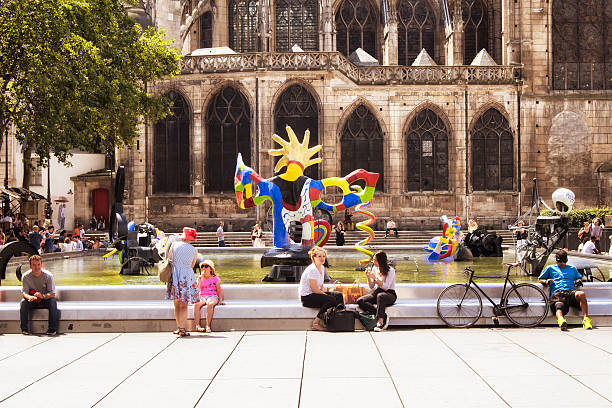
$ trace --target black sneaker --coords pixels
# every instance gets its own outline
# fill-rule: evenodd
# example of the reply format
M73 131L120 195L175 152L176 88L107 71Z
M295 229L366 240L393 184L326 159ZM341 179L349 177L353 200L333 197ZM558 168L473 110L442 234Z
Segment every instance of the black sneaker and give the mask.
M387 316L384 321L384 326L383 324L382 330L386 330L388 328L390 320L391 319Z
M384 323L377 323L376 327L374 329L375 332L380 332L384 330Z
M57 331L55 330L48 330L46 333L46 335L51 336L55 336L57 335Z
M27 330L22 330L21 333L23 335L30 335L31 333Z

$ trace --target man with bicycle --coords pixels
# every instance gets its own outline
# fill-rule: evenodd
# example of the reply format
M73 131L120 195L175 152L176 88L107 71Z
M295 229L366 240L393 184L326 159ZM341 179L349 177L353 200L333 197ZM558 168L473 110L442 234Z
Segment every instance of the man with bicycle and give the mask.
M564 316L568 313L570 306L580 307L583 315L583 328L588 329L592 329L593 327L588 316L588 306L585 291L576 291L576 282L582 283L580 274L575 267L567 264L568 258L566 250L559 250L556 255L556 265L550 265L543 270L538 279L540 283L545 286L550 286L550 306L552 311L556 313L558 324L561 330L567 330L567 322Z

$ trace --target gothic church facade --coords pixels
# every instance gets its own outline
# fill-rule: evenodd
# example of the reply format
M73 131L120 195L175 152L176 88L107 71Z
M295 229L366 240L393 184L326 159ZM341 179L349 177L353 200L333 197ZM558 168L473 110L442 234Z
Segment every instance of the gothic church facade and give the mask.
M380 220L391 216L404 228L437 228L440 214L477 219L480 225L505 227L531 204L532 179L537 177L540 193L546 201L557 187L568 187L576 193L578 207L612 205L612 119L612 0L157 0L142 7L156 29L163 29L183 55L180 75L148 86L150 92L163 94L173 102L171 117L144 125L136 147L118 152L117 162L127 167L125 210L129 219L146 220L167 229L192 224L209 229L223 219L233 229L247 228L267 215L264 207L246 211L237 208L232 186L237 154L264 177L272 177L275 162L268 152L276 147L271 137L274 132L286 138L285 126L289 124L300 138L309 128L312 144L321 144L322 163L307 170L310 178L342 177L358 167L381 173L372 210ZM339 191L325 191L326 202L336 201Z

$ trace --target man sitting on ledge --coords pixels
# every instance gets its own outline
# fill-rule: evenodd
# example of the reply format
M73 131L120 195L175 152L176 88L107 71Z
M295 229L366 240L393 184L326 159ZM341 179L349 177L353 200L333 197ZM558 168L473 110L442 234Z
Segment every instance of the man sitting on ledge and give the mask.
M390 218L386 225L385 236L386 237L388 237L392 231L395 237L398 238L398 230L396 224L393 220L394 219Z
M561 330L567 330L567 322L564 316L568 313L570 306L580 307L583 315L583 328L588 329L592 329L593 327L588 316L588 306L585 291L576 291L576 282L582 283L580 274L575 267L567 264L568 258L566 250L559 250L556 255L556 259L557 265L550 265L546 267L539 277L539 282L545 286L550 286L550 304L551 310L555 313Z
M57 334L59 315L55 293L54 279L52 274L47 270L42 269L42 259L40 255L32 255L29 259L30 269L22 276L22 298L20 308L20 316L21 330L23 335L30 335L28 328L30 310L35 309L49 309L49 323L47 335L53 336Z

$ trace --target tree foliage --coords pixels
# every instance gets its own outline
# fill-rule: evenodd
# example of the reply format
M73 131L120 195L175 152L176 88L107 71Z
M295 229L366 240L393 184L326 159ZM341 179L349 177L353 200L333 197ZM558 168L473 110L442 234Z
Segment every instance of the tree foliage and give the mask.
M123 3L117 0L3 0L0 5L0 136L3 140L11 126L15 126L15 136L26 147L30 146L45 164L52 153L62 162L67 162L70 150L101 151L133 145L141 121L145 119L156 120L169 113L165 97L147 94L145 85L161 78L177 74L179 56L162 34L151 28L144 31L125 13Z

